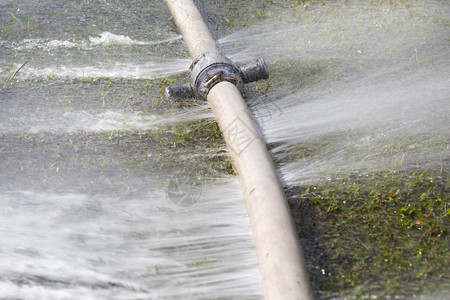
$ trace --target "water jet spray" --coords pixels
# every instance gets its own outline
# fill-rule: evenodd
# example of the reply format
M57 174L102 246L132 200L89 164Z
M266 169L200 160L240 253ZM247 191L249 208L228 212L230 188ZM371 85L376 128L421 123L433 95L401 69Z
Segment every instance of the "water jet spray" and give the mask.
M313 299L303 256L289 206L272 160L253 117L244 100L241 93L244 83L268 77L267 67L262 59L253 64L238 68L227 58L220 53L200 13L194 3L189 0L164 0L168 7L185 41L190 55L193 60L190 85L169 89L165 92L170 96L194 96L208 101L220 127L233 162L233 166L240 180L251 224L262 277L265 299Z

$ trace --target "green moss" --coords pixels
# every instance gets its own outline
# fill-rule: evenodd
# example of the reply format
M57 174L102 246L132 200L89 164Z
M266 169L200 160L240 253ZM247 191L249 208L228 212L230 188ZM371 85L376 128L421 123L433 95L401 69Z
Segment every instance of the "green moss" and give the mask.
M336 175L334 179L315 185L290 188L287 192L308 261L316 262L319 267L310 270L313 284L316 290L338 292L350 297L392 296L403 297L411 297L415 294L422 294L438 289L450 288L450 280L447 267L450 262L449 236L450 216L448 192L448 169L444 168L435 170L420 170L404 172L384 171L367 174Z
M158 170L162 176L172 173L187 175L201 180L226 174L234 174L229 157L226 151L222 135L216 122L211 120L198 120L180 123L175 123L164 126L154 130L148 130L137 132L123 132L117 131L98 134L89 134L96 139L106 139L109 143L118 144L127 152L133 153L132 159L128 158L120 164L131 166L135 172L137 168L152 168Z
M0 135L2 146L0 150L0 159L4 178L19 185L24 184L29 188L54 190L70 188L74 191L86 189L93 193L111 193L115 195L138 194L143 191L133 187L141 187L149 181L163 182L175 177L187 178L192 184L203 184L211 179L234 173L229 156L225 149L222 137L216 123L211 120L201 120L168 125L157 129L136 131L118 130L99 132L85 132L81 130L67 135L39 133L16 136L9 134ZM86 184L86 178L94 178ZM38 173L40 180L34 179Z

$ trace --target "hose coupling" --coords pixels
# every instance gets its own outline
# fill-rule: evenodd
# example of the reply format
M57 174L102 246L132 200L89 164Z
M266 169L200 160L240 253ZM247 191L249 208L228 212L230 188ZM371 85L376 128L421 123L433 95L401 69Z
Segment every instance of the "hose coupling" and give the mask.
M205 100L210 90L219 82L226 81L233 83L242 93L244 84L262 79L267 79L269 75L264 59L260 58L250 64L238 67L229 59L223 55L217 52L205 52L197 57L190 66L191 76L190 84L173 87L167 87L165 91L167 98L183 99L190 98L195 98Z

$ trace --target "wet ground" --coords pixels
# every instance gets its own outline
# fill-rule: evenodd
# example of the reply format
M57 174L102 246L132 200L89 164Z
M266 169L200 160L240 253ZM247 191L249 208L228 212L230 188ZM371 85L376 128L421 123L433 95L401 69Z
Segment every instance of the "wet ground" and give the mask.
M126 298L177 299L245 298L261 299L262 291L251 233L238 181L233 173L224 145L206 102L173 103L162 98L162 90L170 84L185 83L190 62L184 44L162 1L103 1L99 2L83 1L3 1L0 7L0 204L2 241L0 245L0 297L16 299ZM441 299L449 288L448 266L448 175L449 45L448 34L449 6L443 1L254 1L218 3L206 0L201 7L223 52L239 63L261 56L267 60L271 79L247 86L247 100L256 117L275 160L291 204L307 259L315 294L320 299L349 298L412 298Z

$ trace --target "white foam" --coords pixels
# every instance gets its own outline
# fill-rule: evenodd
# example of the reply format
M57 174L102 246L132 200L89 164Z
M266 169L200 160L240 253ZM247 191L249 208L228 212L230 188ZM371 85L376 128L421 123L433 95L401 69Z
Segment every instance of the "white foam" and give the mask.
M65 48L69 49L78 48L84 48L85 44L76 41L62 40L64 41L58 40L49 40L36 38L32 39L25 39L20 42L11 44L16 51L30 50L37 49L43 49L49 51L58 50L56 49Z
M50 50L58 48L65 48L70 49L74 48L79 47L79 45L75 43L68 41L51 40L45 44L48 49Z
M141 46L149 45L153 45L169 43L174 41L181 40L181 35L174 35L162 40L137 41L125 35L115 34L108 32L103 32L96 36L90 36L86 39L78 39L74 38L67 40L47 39L35 38L25 39L17 43L13 43L12 46L17 51L37 49L43 49L49 51L60 49L71 49L76 48L84 50L92 50L92 46L113 46L115 45L120 46L143 45Z
M93 36L89 37L90 44L95 46L96 45L110 46L111 45L152 45L166 43L181 39L181 35L177 35L170 38L158 41L137 41L127 36L123 35L118 35L108 32L103 32L98 36L93 37Z
M38 67L31 64L19 72L16 77L18 79L41 78L61 78L65 79L82 78L119 78L142 79L152 79L163 78L172 75L184 72L188 69L190 62L188 59L176 59L172 61L136 63L132 62L116 62L111 64L103 63L97 63L93 65L80 66L72 64L54 65L50 66Z
M126 45L139 44L139 42L136 42L129 37L128 36L120 35L116 35L109 32L104 32L100 34L100 37L89 37L90 44L93 45L100 45L98 44L107 45L113 45L111 44L120 45Z

